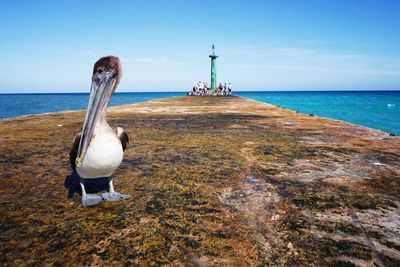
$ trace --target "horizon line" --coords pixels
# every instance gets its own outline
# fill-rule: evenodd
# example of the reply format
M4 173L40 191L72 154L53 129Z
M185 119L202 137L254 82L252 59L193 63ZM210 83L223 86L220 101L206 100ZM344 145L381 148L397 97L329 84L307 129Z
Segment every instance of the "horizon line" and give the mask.
M232 92L290 92L368 92L381 92L396 91L400 91L400 89L289 89L287 90L235 90ZM0 95L15 95L46 94L88 94L91 92L64 92L59 92L0 92ZM190 91L120 91L113 94L134 93L186 93Z

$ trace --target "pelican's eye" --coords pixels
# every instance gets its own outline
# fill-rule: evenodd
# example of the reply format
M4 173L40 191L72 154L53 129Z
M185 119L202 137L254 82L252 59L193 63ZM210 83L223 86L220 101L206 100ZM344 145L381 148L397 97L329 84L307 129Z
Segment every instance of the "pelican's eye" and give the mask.
M100 68L97 70L98 74L100 74L104 71Z

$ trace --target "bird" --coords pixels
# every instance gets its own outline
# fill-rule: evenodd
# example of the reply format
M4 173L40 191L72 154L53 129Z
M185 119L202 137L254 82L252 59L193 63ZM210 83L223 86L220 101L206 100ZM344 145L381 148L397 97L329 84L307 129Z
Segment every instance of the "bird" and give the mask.
M117 201L129 198L129 195L120 193L114 190L112 175L116 169L120 166L123 158L123 153L129 143L129 138L126 132L120 127L113 128L108 124L106 115L108 103L117 87L122 76L122 66L118 57L112 56L107 56L99 59L94 65L89 100L82 131L74 137L70 154L70 163L73 171L77 173L80 178L80 184L82 191L82 195L81 202L84 207L95 205L103 201ZM109 178L109 191L100 195L87 193L84 184L99 178Z

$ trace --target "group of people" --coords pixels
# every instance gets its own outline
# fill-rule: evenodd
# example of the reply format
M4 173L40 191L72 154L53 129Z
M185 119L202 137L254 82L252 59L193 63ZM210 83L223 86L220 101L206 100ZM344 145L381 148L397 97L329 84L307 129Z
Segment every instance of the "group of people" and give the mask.
M192 91L188 93L188 95L197 96L209 95L213 95L215 96L217 95L228 96L232 95L232 84L230 83L223 83L225 84L219 83L219 84L216 89L218 89L215 91L211 90L210 86L209 88L207 82L202 82L200 81L194 85Z

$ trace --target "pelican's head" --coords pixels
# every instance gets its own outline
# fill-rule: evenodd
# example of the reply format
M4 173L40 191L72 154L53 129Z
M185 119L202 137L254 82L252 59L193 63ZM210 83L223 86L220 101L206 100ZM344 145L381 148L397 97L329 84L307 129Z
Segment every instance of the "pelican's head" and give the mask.
M115 83L113 87L114 92L121 78L122 74L122 68L121 63L118 57L112 56L107 56L99 59L95 64L93 69L92 82L92 90L93 88L93 82L100 82L102 79L107 78L115 78Z
M76 166L81 166L82 161L89 146L92 138L94 129L99 119L101 114L105 115L107 106L112 94L116 89L122 75L122 67L119 58L112 56L107 56L99 59L95 64L93 70L92 81L89 101L84 123L80 142L76 160Z

